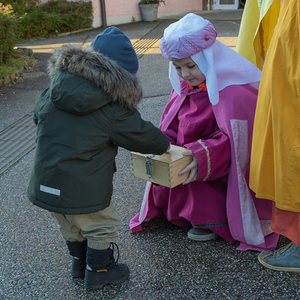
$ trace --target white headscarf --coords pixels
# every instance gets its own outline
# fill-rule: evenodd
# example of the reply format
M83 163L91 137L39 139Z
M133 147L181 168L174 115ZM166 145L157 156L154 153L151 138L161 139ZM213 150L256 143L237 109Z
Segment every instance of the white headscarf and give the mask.
M191 57L205 76L208 94L211 103L214 105L219 102L219 91L230 85L237 85L250 84L258 89L261 75L261 71L249 61L222 43L216 40L216 31L210 22L197 15L190 13L178 21L172 24L165 29L163 37L160 42L160 48L163 56L170 61L169 68L169 76L172 86L178 95L181 96L180 79L172 62L176 60Z

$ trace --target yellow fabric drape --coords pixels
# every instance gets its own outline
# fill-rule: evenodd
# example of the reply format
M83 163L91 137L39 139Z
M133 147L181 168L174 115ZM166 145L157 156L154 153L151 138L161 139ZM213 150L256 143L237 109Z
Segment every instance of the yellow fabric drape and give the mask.
M275 27L277 23L280 7L280 0L247 0L245 6L242 18L237 42L236 51L262 70L265 59Z
M300 212L300 54L299 50L300 44L300 0L285 0L282 4L278 21L268 52L262 74L255 117L250 170L250 186L256 193L257 197L275 201L277 209Z

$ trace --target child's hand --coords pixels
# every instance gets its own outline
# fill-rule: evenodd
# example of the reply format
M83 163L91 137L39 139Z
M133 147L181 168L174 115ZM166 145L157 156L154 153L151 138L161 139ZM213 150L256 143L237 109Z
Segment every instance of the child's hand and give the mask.
M180 171L178 175L181 175L185 173L190 171L189 177L186 180L183 184L184 185L196 180L198 173L198 163L196 158L194 154L191 150L186 150L188 151L181 153L185 156L186 156L190 155L193 156L193 161L185 168L181 171Z
M167 150L166 149L166 153L167 151L168 153L171 148L171 144L169 144L169 146Z

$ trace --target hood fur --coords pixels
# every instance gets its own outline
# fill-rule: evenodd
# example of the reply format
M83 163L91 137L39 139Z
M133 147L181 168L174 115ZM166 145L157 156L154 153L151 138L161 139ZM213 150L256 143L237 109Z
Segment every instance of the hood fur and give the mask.
M51 80L58 70L64 70L84 77L88 79L98 86L111 96L112 100L131 110L136 107L142 97L142 90L136 77L128 72L115 62L104 55L96 51L91 47L84 48L80 46L70 44L57 49L50 58L48 66L48 72Z

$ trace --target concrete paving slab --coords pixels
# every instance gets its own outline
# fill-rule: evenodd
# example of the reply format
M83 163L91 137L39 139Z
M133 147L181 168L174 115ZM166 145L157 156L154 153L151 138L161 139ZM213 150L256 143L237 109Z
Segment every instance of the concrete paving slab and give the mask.
M141 58L139 62L140 66L140 70L138 71L137 75L142 87L143 91L143 98L165 95L170 95L172 87L168 78L168 70L169 62L162 57L157 43L148 53Z
M65 244L52 220L47 212L34 206L27 200L26 191L33 159L33 152L24 157L17 165L2 176L0 182L0 200L1 204L0 217L0 264L1 268L0 279L0 298L7 300L26 299L31 300L56 299L120 299L136 300L207 299L213 300L228 299L262 299L266 300L281 299L291 300L300 298L299 274L276 272L266 269L257 262L257 251L240 252L235 250L238 245L230 245L220 238L206 242L195 242L188 239L186 230L172 225L163 218L159 217L143 226L144 231L132 234L129 229L129 221L139 210L146 182L135 178L131 175L129 152L121 148L117 160L118 171L114 179L114 188L113 201L119 213L123 224L117 236L121 256L120 261L128 264L131 271L129 280L117 285L109 285L100 290L86 292L82 279L71 279L70 272L71 258L68 254ZM168 100L168 96L145 98L139 106L142 116L158 125L160 112ZM280 246L288 241L280 239Z

